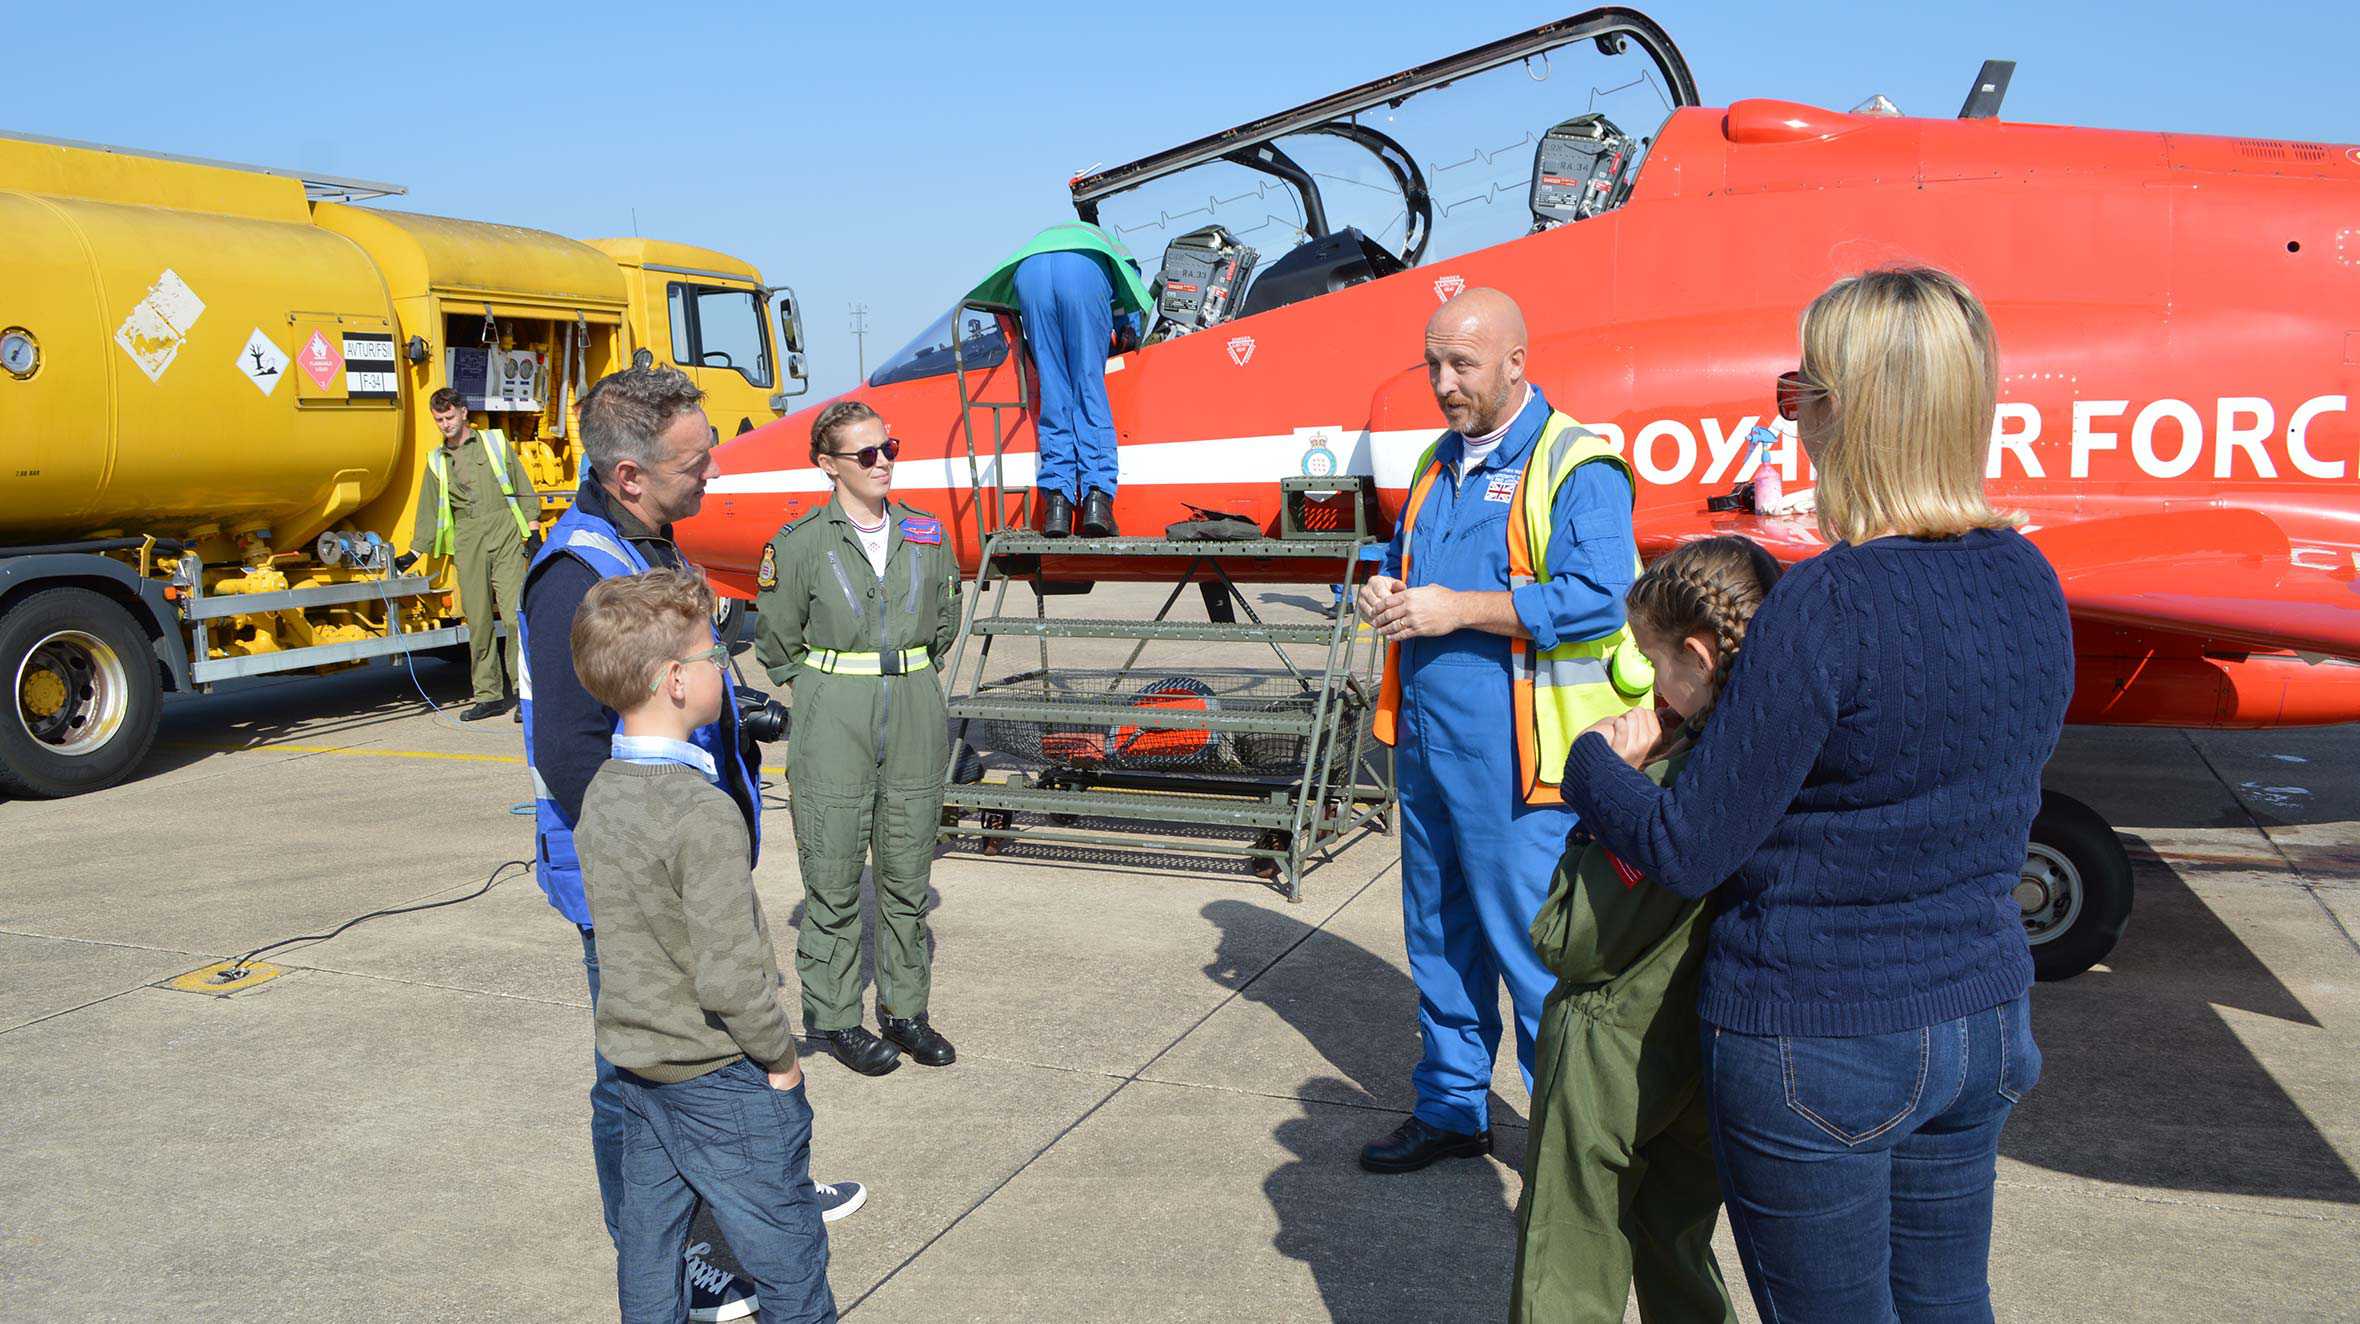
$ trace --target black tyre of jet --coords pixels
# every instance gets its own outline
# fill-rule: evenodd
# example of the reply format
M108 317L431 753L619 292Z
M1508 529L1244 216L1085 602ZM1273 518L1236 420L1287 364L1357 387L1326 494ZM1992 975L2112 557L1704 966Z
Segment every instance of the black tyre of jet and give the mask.
M2127 852L2104 818L2082 803L2059 793L2045 791L2015 896L2024 914L2037 980L2054 981L2069 978L2104 960L2122 936L2130 917L2133 898L2132 872Z
M0 682L6 685L7 707L0 711L0 795L55 799L99 789L121 781L143 758L155 739L162 688L151 641L126 609L95 591L61 586L38 591L18 601L0 616Z
M713 621L719 642L734 650L740 639L750 604L745 600L716 594L713 611Z

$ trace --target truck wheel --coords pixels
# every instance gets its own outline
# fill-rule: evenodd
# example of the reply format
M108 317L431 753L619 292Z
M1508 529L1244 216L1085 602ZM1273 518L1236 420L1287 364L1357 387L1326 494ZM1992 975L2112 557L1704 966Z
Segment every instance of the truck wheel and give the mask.
M2091 808L2069 797L2045 790L2015 894L2025 922L2037 979L2050 982L2073 977L2105 958L2123 935L2132 909L2132 874L2127 853L2106 821Z
M10 705L0 725L0 794L51 799L100 789L121 780L146 755L156 734L162 693L149 639L126 610L97 592L61 586L33 593L0 616L0 679L7 681Z

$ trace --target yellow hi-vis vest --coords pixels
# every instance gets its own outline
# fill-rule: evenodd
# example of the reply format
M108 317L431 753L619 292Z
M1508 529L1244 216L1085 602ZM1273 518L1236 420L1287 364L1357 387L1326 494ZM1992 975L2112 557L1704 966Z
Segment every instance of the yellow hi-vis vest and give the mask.
M1562 803L1559 785L1572 741L1593 723L1651 702L1653 673L1625 626L1597 639L1566 641L1537 654L1531 639L1511 640L1515 732L1524 800L1533 804ZM1593 462L1612 463L1637 489L1628 464L1606 441L1553 411L1519 477L1506 529L1511 590L1546 579L1555 493L1580 465ZM1387 646L1380 697L1373 719L1373 735L1389 747L1397 743L1402 690L1399 645ZM1411 534L1422 503L1442 468L1436 460L1439 441L1421 456L1401 518L1402 578L1409 578ZM1531 481L1537 470L1546 480Z
M515 520L521 538L530 540L531 523L516 503L510 472L511 457L504 433L498 429L482 429L477 433L485 446L504 502ZM454 526L450 492L449 447L438 443L428 457L429 466L438 481L440 498L437 530L429 555L446 556L451 553L454 540Z

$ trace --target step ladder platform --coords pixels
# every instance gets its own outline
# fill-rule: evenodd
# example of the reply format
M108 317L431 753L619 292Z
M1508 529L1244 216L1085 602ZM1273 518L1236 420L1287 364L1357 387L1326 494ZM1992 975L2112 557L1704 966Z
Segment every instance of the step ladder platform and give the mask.
M1008 616L984 618L973 623L975 634L1041 638L1146 639L1186 641L1327 644L1337 629L1333 621L1305 624L1274 624L1119 620L1099 618L1045 618Z
M990 537L990 554L994 557L1019 556L1098 557L1215 557L1225 559L1275 559L1342 560L1352 557L1357 542L1353 537L1231 540L1174 539L1162 537L1055 537L1029 532L1002 532Z

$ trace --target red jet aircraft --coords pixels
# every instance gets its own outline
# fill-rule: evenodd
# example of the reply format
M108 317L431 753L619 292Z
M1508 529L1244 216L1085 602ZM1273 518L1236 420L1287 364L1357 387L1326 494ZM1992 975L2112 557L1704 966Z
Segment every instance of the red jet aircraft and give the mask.
M1761 98L1707 109L1670 37L1639 12L1597 9L1071 182L1077 213L1120 234L1159 276L1159 317L1144 346L1109 358L1107 381L1121 445L1119 522L1135 534L1214 509L1276 528L1283 476L1367 476L1385 523L1397 516L1415 459L1442 428L1421 367L1421 326L1439 302L1473 285L1503 288L1522 304L1532 331L1529 373L1555 404L1619 443L1640 476L1635 528L1646 555L1710 533L1745 533L1791 561L1821 547L1809 518L1709 508L1768 457L1792 491L1810 486L1809 463L1773 406L1772 381L1796 362L1799 311L1833 279L1879 264L1923 261L1962 275L1986 302L1998 330L2002 379L1988 470L1995 500L2019 511L2056 568L2076 619L2076 723L2222 728L2360 720L2360 330L2360 146L2011 123L1995 116L2011 66L1987 64L1958 119L1906 118L1879 96L1849 113ZM1016 399L1029 371L1005 311L957 307L856 388L902 443L895 488L948 520L970 569L989 528L1019 519L1034 462L1031 421L1015 410L996 449L984 400ZM735 438L718 453L724 473L681 540L726 591L749 597L764 542L828 492L806 449L816 406ZM2052 795L2019 890L2045 976L2073 973L2101 957L2128 918L2128 860L2095 813ZM1075 566L1093 580L1140 573L1139 561ZM1775 430L1774 448L1747 444L1757 424ZM969 422L983 491L970 486ZM1259 577L1301 577L1300 561Z

